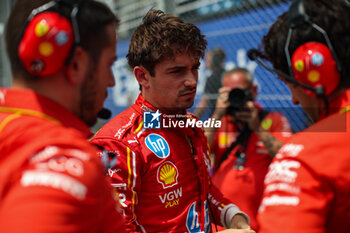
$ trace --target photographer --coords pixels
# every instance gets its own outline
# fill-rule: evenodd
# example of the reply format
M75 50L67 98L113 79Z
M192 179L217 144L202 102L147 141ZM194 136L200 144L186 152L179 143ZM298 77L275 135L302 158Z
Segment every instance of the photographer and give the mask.
M257 230L256 215L263 190L263 181L268 167L274 155L282 145L282 141L291 136L291 131L289 123L285 117L278 113L268 112L262 109L258 104L254 102L257 92L257 87L253 83L253 76L246 68L235 68L224 74L222 81L222 88L219 89L219 97L212 117L222 121L222 127L216 130L212 128L206 128L206 135L211 146L211 150L215 157L213 169L213 182L223 193L228 198L235 201L251 218L251 225L253 229Z

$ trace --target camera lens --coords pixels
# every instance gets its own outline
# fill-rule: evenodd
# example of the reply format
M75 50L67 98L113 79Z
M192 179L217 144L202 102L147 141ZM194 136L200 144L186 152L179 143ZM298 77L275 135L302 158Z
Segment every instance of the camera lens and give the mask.
M237 111L243 107L247 101L252 100L253 100L252 96L249 90L245 89L237 88L233 88L229 93L229 101L230 105L228 111L229 114L233 114L236 110Z
M245 90L238 88L234 88L236 89L232 89L229 93L229 99L230 105L234 108L239 108L243 106L245 104L246 100L246 95Z

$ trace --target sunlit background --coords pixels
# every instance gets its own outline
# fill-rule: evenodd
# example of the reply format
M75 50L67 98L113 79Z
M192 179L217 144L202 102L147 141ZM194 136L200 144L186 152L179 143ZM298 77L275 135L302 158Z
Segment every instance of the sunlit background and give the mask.
M253 72L259 91L257 100L263 107L283 113L291 122L294 132L306 128L306 119L300 108L292 105L290 94L286 86L276 79L275 75L265 70L247 58L246 53L248 49L259 46L261 39L277 16L288 9L291 1L283 0L103 0L115 13L121 22L118 32L119 38L117 49L118 60L113 68L117 85L109 90L109 96L106 102L105 106L109 108L114 116L132 104L139 93L138 86L127 64L125 56L128 50L129 39L133 31L141 22L142 18L149 9L153 7L181 17L184 21L196 24L208 40L208 49L220 47L226 52L225 68L230 69L236 66L246 67ZM4 31L6 20L15 0L0 0L0 86L11 86L11 74L5 50L4 39ZM204 66L204 60L200 69L198 89L195 104L191 111L195 107L202 93L208 73ZM101 121L93 129L97 129L105 122Z

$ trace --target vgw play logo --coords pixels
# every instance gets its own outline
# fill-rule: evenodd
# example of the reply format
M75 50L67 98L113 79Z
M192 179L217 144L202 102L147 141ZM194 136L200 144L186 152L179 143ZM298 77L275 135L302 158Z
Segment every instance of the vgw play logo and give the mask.
M150 129L173 128L195 128L193 127L202 128L220 128L221 126L221 121L219 120L215 120L214 118L210 118L204 121L199 120L195 119L190 116L183 115L179 114L173 115L162 115L159 110L155 111L145 112L143 114L144 126L143 124L144 129Z

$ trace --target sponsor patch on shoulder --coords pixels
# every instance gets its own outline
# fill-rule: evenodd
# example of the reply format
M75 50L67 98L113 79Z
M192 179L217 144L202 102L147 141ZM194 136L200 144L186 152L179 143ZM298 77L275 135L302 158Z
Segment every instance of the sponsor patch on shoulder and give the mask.
M151 134L146 137L145 142L146 146L158 157L163 159L168 157L170 153L170 149L168 144L166 140L161 136L157 134Z

